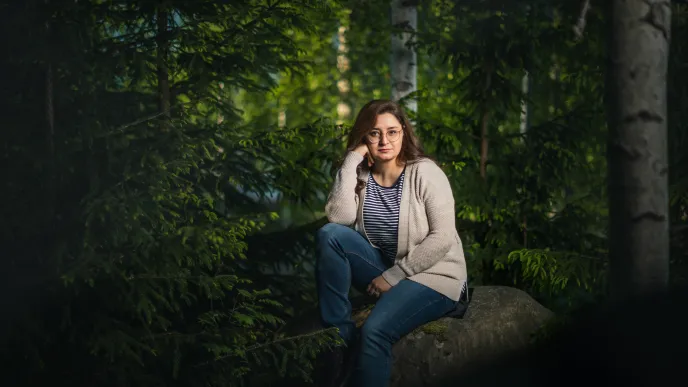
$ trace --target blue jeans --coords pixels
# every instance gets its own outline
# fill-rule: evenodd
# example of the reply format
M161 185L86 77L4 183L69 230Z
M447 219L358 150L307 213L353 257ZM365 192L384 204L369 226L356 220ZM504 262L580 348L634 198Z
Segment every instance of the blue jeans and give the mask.
M390 377L392 357L392 345L402 337L425 323L438 319L454 308L456 302L432 289L418 283L405 279L381 295L360 331L360 351L351 384L355 386L376 387L388 386ZM343 340L349 345L357 338L355 323L351 320L352 307L347 295L352 285L364 292L368 284L382 273L390 264L383 257L380 250L375 248L360 234L354 230L342 225L330 223L319 229L317 237L317 255L316 274L320 313L324 325L337 327Z

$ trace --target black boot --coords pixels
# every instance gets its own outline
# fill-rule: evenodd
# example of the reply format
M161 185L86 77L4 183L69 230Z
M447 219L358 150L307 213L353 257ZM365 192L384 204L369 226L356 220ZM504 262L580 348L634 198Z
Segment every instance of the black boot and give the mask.
M315 362L314 385L318 387L338 387L338 383L341 377L345 355L346 347L342 346L325 350L319 353Z
M345 350L342 363L341 370L335 383L336 387L343 387L352 386L352 382L351 377L356 365L360 349L360 340L354 340L353 344Z

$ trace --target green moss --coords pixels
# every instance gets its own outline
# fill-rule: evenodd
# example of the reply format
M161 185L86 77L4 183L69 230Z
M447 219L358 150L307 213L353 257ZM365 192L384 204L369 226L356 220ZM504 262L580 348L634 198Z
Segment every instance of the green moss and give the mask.
M438 341L442 342L446 340L446 334L448 329L448 325L446 322L438 321L432 321L414 330L413 335L421 332L435 336Z
M442 342L446 340L446 335L448 328L448 323L439 320L435 320L428 323L415 329L411 334L417 334L421 332L427 334L435 336L438 341ZM364 323L375 304L371 304L369 305L365 305L353 311L352 318L359 329Z
M367 304L369 305L365 305L361 310L362 311L370 311L374 308L375 304Z

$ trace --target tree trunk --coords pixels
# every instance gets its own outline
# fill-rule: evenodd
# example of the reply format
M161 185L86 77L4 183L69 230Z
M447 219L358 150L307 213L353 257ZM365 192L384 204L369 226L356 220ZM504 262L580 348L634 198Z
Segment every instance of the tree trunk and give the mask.
M337 123L342 124L350 119L352 110L349 100L349 93L351 88L349 78L350 62L348 56L348 47L346 39L346 35L350 22L349 18L350 12L348 9L341 19L337 32L337 66L340 76L337 82L337 86L340 100L337 105L337 114L338 118Z
M607 80L607 102L609 131L608 148L609 198L610 296L617 300L666 289L668 283L669 261L667 136L667 77L671 16L670 0L611 0L608 5L609 29L609 57Z
M53 98L54 93L53 88L53 68L51 63L47 63L45 86L45 106L46 122L48 129L48 143L49 153L52 158L55 154L55 146L54 142L55 132L55 124Z
M530 65L526 64L521 84L522 97L521 98L521 110L519 130L522 135L522 142L527 144L527 140L526 136L530 126L530 105L528 101L530 97L531 77L529 70ZM528 234L527 211L524 207L522 211L522 225L523 247L527 249L528 243ZM527 180L523 187L524 190L523 195L527 198L528 181Z
M528 68L526 68L523 75L521 83L522 98L521 99L521 105L520 124L519 129L521 134L525 135L528 131L530 124L530 106L528 100L530 97L531 80L531 76Z
M167 32L168 24L168 14L165 4L160 4L158 8L156 17L157 27L157 74L160 121L160 128L164 131L168 130L169 126L170 112L170 92L168 64L169 48L169 40Z
M391 100L398 101L417 90L417 55L414 47L408 45L414 43L414 35L417 29L417 6L415 0L393 0L391 4L391 23L393 28L403 28L404 32L400 34L393 34L391 43L392 49L390 63L392 86ZM414 99L409 99L406 104L407 110L417 112L417 101Z
M223 123L221 122L224 122L224 117L221 109L222 99L220 95L221 94L223 89L224 89L224 82L219 82L218 84L218 88L219 88L217 100L218 100L218 113L216 122L218 126L219 125Z
M489 142L487 137L488 133L489 109L487 106L485 106L483 112L481 120L481 136L480 159L480 175L484 182L486 179L486 167L487 163L488 155Z
M55 79L52 58L47 56L45 66L45 102L45 122L47 130L46 140L48 151L47 177L45 180L47 187L46 200L47 214L47 223L53 232L56 226L56 221L58 197L57 191L59 170L57 166L55 147L55 110L54 105L55 97L54 85ZM50 7L51 3L47 0L44 2L45 8L49 13L45 23L45 43L49 46L53 43L52 36L52 28Z
M491 78L493 70L493 66L491 63L487 63L484 67L485 73L485 83L483 89L482 111L481 124L481 135L480 158L480 163L479 168L481 177L483 181L486 181L486 169L488 157L489 140L488 139L489 107L489 93L491 86Z
M521 140L527 147L527 134L530 128L531 118L531 105L529 101L531 95L532 81L532 76L531 74L532 68L531 64L533 60L532 42L529 42L528 50L524 59L524 73L521 82L521 109L519 131L522 136ZM523 248L528 248L528 224L527 220L528 210L528 186L531 178L527 178L523 187L523 194L526 199L523 203L522 212L522 226ZM528 22L529 28L533 28L534 12L530 5L526 5L528 17Z

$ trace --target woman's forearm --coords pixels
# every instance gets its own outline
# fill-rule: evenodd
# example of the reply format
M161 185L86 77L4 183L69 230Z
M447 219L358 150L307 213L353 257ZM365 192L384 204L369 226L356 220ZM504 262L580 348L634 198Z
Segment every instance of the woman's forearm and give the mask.
M348 152L341 167L337 173L325 207L325 211L329 222L350 226L354 224L357 214L356 194L355 190L357 183L357 167L363 160L363 156L356 152Z

